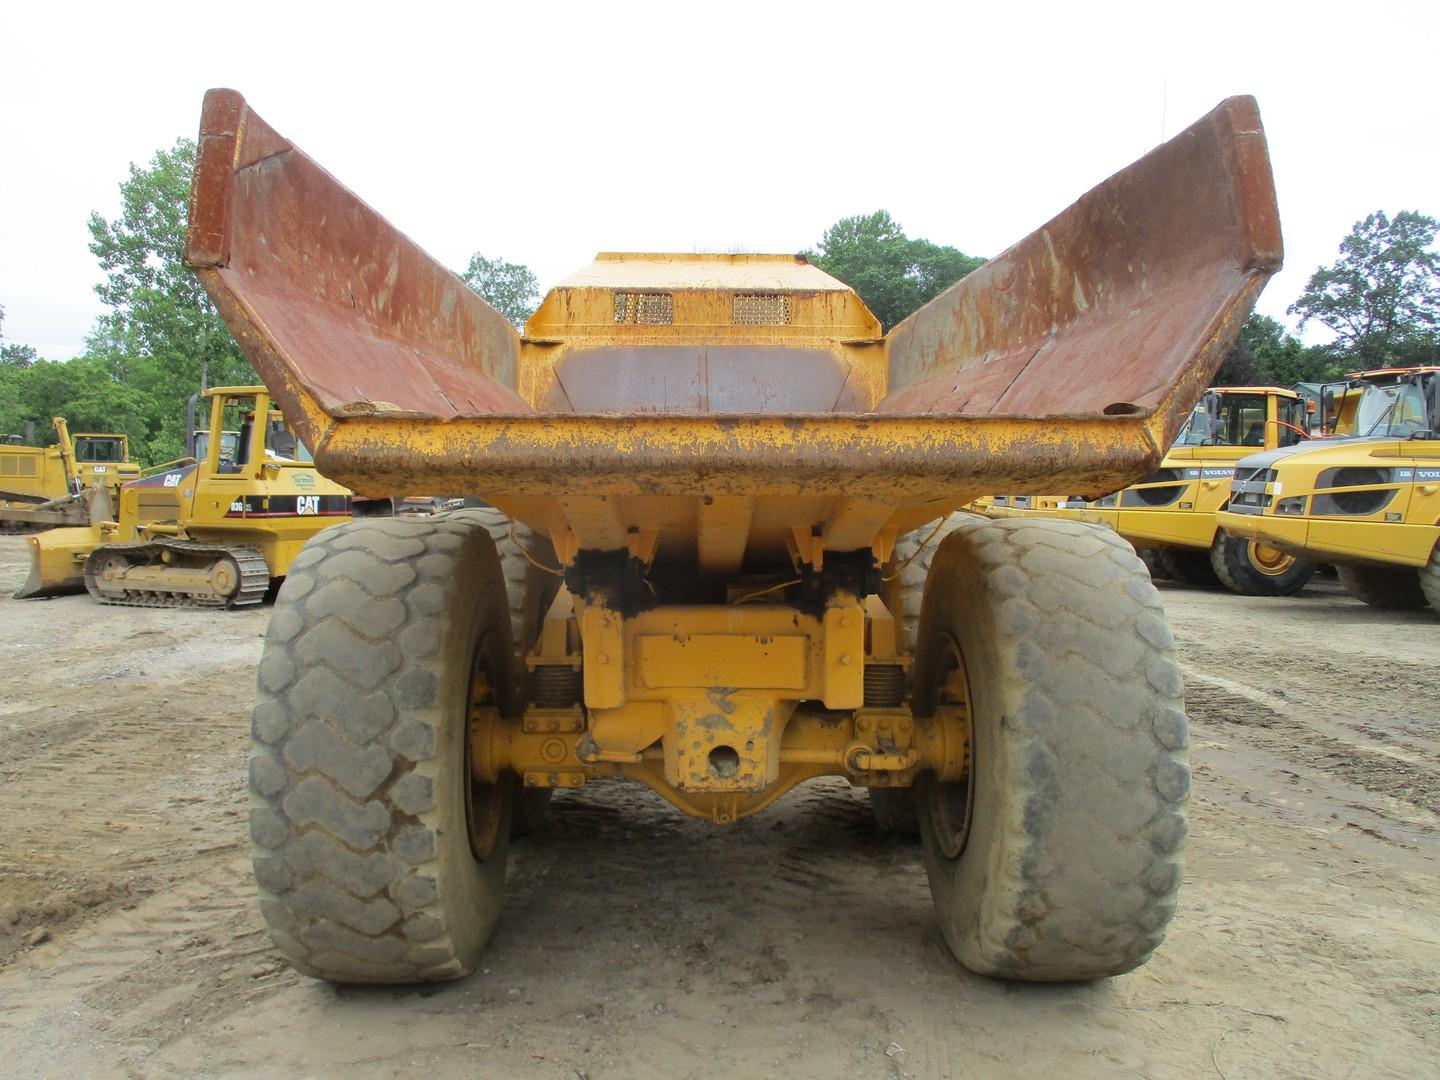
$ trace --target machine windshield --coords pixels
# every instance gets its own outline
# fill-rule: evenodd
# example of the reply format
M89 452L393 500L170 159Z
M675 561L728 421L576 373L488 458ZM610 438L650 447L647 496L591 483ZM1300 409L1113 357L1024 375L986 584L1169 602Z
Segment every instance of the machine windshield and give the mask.
M1222 394L1219 399L1219 412L1213 416L1206 411L1203 403L1194 410L1182 429L1176 446L1263 446L1265 442L1266 412L1266 396L1258 394Z
M1386 386L1372 385L1366 387L1358 406L1356 430L1360 435L1404 438L1429 429L1424 395L1416 383L1399 383Z
M81 462L100 463L116 463L123 462L125 458L123 439L115 438L107 438L91 436L77 436L74 440L76 459Z
M231 431L222 432L220 457L225 460L233 461L236 455L239 439L239 432ZM209 432L205 431L195 432L195 449L194 456L199 460L204 460L208 453Z

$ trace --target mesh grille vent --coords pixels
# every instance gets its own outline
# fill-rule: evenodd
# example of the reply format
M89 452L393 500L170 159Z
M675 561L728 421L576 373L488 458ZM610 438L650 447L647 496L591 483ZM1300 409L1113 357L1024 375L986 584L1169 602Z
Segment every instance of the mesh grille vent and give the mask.
M788 296L776 294L738 294L733 297L732 322L736 325L787 325L791 319L791 302Z
M614 295L614 319L616 323L643 325L670 325L673 321L673 299L671 293L641 293L616 291Z

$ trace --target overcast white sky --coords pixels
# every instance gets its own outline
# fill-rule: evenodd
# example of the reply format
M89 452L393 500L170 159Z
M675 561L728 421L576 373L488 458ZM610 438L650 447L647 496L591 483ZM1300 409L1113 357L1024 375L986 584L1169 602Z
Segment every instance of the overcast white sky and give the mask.
M291 3L9 5L0 68L0 286L6 341L34 345L47 359L73 356L102 306L92 290L101 273L88 249L87 214L115 215L127 166L196 131L205 88L237 87L263 116L447 265L462 268L472 250L529 264L545 286L579 268L598 250L802 250L841 216L887 208L910 234L991 256L1034 229L1084 191L1236 92L1256 94L1267 128L1285 236L1287 265L1262 296L1259 309L1278 318L1357 220L1374 209L1440 212L1440 102L1434 74L1440 3L916 4L770 3L317 4Z

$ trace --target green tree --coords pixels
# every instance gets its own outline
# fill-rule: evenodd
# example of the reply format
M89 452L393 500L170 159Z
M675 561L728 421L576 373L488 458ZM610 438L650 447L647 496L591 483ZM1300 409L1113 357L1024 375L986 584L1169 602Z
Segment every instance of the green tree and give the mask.
M883 209L873 213L843 218L827 229L816 249L801 253L808 261L854 288L887 331L914 311L985 262L983 258L968 255L955 248L907 237L902 227Z
M39 359L38 353L32 346L13 344L0 345L0 365L21 368L29 367Z
M0 367L27 368L38 359L38 352L32 347L27 345L13 344L5 344L3 338L3 332L0 332ZM3 327L5 312L4 306L0 304L0 327Z
M1333 265L1318 268L1288 312L1299 316L1301 329L1312 319L1331 329L1337 337L1328 350L1340 364L1358 367L1429 360L1440 346L1440 256L1432 249L1440 222L1418 212L1402 211L1392 219L1379 210L1357 223L1340 245L1340 257Z
M1218 386L1260 384L1287 387L1299 382L1324 382L1338 377L1340 368L1333 354L1323 346L1307 347L1287 332L1283 324L1274 318L1253 312L1242 328L1233 346L1211 383Z
M128 179L121 184L121 215L111 221L94 212L89 218L90 249L98 258L107 279L95 289L111 310L101 334L112 342L118 334L135 353L125 373L164 408L183 409L185 400L205 382L209 385L253 383L258 380L193 273L181 262L196 144L180 138L171 149L158 151L145 169L131 164Z
M534 274L525 265L509 262L502 258L488 259L477 251L471 257L467 268L460 276L469 286L517 328L521 327L536 310L541 299L538 282Z
M114 380L102 358L82 355L68 361L60 362L40 360L25 370L17 388L22 421L34 420L38 430L47 433L42 442L54 442L49 425L50 417L64 416L73 431L123 432L135 440L144 440L148 431L148 418L154 408L154 402L141 392Z

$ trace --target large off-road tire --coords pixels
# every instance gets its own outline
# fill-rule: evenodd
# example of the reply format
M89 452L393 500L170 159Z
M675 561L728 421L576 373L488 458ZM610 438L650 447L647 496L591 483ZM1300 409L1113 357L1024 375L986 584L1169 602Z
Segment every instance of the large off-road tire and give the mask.
M914 657L915 653L924 591L932 563L941 544L954 531L984 524L991 519L983 515L957 509L940 522L931 522L900 537L895 544L891 558L882 572L882 597L896 622L898 644L903 654Z
M987 516L956 510L939 523L931 522L900 537L882 574L883 598L896 623L898 645L904 655L914 657L924 589L930 567L940 543L953 531L986 521ZM911 837L919 837L919 823L912 788L868 788L867 794L876 823L881 830Z
M1287 596L1300 592L1315 574L1318 565L1314 561L1289 555L1259 542L1231 535L1222 530L1218 530L1210 552L1211 566L1220 583L1235 594L1255 596Z
M1338 565L1337 572L1340 583L1349 594L1374 607L1390 610L1416 610L1426 606L1426 595L1422 588L1422 575L1425 571L1407 567L1386 567L1362 565Z
M933 560L923 605L916 662L914 712L922 725L940 700L968 700L972 727L967 781L942 784L926 773L916 787L926 864L942 931L958 960L977 973L1028 980L1089 980L1121 973L1142 964L1159 945L1174 910L1181 876L1190 775L1186 755L1188 729L1173 642L1156 590L1131 546L1109 529L1077 522L996 520L948 538Z
M1420 581L1423 594L1430 605L1436 612L1440 614L1440 541L1432 551L1426 566L1420 570Z
M472 970L498 918L503 896L514 784L476 785L470 781L469 708L486 688L503 714L515 708L509 612L501 566L483 516L464 510L427 517L360 519L317 534L295 559L275 604L258 673L259 697L253 715L251 836L262 914L277 948L303 973L344 983L406 983L452 979Z
M1212 587L1220 584L1207 552L1180 548L1157 548L1156 558L1168 577L1180 584L1202 587Z

